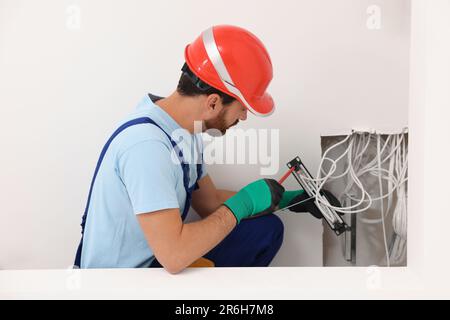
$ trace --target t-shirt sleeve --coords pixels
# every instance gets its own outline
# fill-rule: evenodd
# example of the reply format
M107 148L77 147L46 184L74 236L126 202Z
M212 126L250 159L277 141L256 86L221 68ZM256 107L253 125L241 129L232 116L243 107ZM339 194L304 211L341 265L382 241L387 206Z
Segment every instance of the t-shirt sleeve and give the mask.
M176 190L176 184L177 184L175 172L177 165L173 161L171 155L171 151L162 141L154 140L149 140L140 142L129 148L120 156L118 163L120 176L127 190L135 214L140 214L173 208L179 208Z

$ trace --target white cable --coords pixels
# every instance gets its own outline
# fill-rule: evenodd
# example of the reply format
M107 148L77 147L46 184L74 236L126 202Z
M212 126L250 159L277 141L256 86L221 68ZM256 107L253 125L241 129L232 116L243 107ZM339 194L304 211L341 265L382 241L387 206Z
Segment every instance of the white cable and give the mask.
M342 213L353 213L362 212L370 208L372 202L369 194L365 190L362 184L356 176L355 178L352 166L349 166L349 170L355 181L358 186L362 192L363 196L358 203L354 205L346 207L336 207L331 205L324 196L320 194L320 191L328 180L328 179L334 172L334 170L330 170L326 177L318 180L322 182L316 188L315 197L316 195L316 202L317 202L327 207L335 210ZM369 199L369 203L366 207L361 209L355 210L354 209L361 205L365 199L366 195ZM352 139L349 143L349 148L347 148L343 155L349 151L352 147ZM337 159L339 160L344 156L342 156ZM337 166L332 166L333 169ZM326 152L323 157L325 157ZM321 164L324 162L322 160Z
M388 180L389 184L393 183L395 185L387 191L389 192L381 197L373 198L374 201L383 199L388 198L388 203L387 207L385 211L386 213L384 217L386 219L391 211L392 206L393 202L392 196L395 191L399 194L401 188L407 180L404 176L406 172L406 163L404 163L404 168L401 174L398 174L400 165L399 156L398 158L399 150L397 142L393 147L396 151L396 157L394 157L398 159L391 158L391 163L395 160L396 164L396 173L400 176L398 180L395 178L394 168L390 164L390 170L388 171L384 169L376 170L383 172L388 172L388 178L382 177L387 180ZM377 219L361 218L362 222L370 224L374 224L381 223L381 219ZM395 138L401 142L402 140L398 134ZM371 174L374 175L378 175L377 171L372 171Z
M313 179L307 177L300 172L298 173L304 180L316 183L315 190L311 189L311 193L315 195L317 202L342 213L355 213L362 212L368 209L374 201L384 199L391 196L396 189L407 181L408 178L396 179L394 175L385 169L378 169L373 167L376 163L377 159L376 157L361 169L355 172L351 159L352 148L354 141L354 137L358 134L354 133L327 149L323 156L319 165L318 174L319 178ZM348 154L350 166L344 171L349 173L353 183L357 186L361 192L361 198L356 199L350 195L347 196L358 203L347 207L335 207L328 203L320 193L325 183L337 177L341 177L344 175L332 176L337 169L337 162L344 158ZM359 178L365 174L379 175L377 174L385 172L386 175L381 174L381 178L389 181L393 186L387 193L373 199L365 189ZM349 140L349 145L343 153L335 160L326 156L330 151L343 144ZM357 150L360 144L356 146L357 161L361 162L361 157L367 149L373 135L370 135L362 150ZM392 157L399 148L403 137L395 143L395 145L388 155L381 162L386 161ZM325 160L330 161L331 165L329 172L321 179L319 175L323 170L323 163ZM380 158L388 146L391 136L388 136L380 151ZM358 207L364 202L368 203L364 208L356 210L351 210ZM371 168L369 164L373 166Z
M387 267L390 267L390 262L389 251L387 243L386 230L384 215L384 200L382 199L380 200L381 212L382 226L383 230L383 234L385 249ZM381 155L380 153L381 149L380 145L381 135L378 135L377 140L377 152L378 164L380 171L379 177L379 181L380 195L384 194L383 193L382 181L381 174Z
M406 185L402 185L399 189L398 193L398 197L397 204L394 210L393 217L392 221L395 234L395 238L393 244L390 254L391 255L391 259L394 263L398 263L402 261L406 258L407 224L407 198ZM406 154L406 142L403 141L401 151L397 153L397 160L396 173L405 174L407 161ZM404 167L400 169L400 163L404 165Z
M405 131L397 135L389 135L384 140L380 134L362 133L354 132L325 151L319 165L317 175L315 179L306 176L301 172L297 172L306 183L305 187L314 198L317 205L323 206L341 213L364 213L371 207L374 201L381 201L381 218L372 219L360 215L360 221L371 224L382 223L383 229L383 237L386 254L387 265L391 266L391 258L394 263L401 262L406 256L407 214L406 209L407 195L406 197L407 168L408 164ZM345 179L347 183L339 197L341 204L346 199L352 199L354 204L346 207L335 207L320 193L326 183L338 179ZM361 179L367 176L378 177L378 182L380 189L380 194L376 197L369 194ZM392 213L392 221L394 233L390 251L387 242L385 219ZM364 160L370 144L376 137L377 153L373 159ZM329 152L346 143L349 145L344 150L335 160L328 156ZM345 158L347 163L342 173L336 174L339 162ZM383 194L383 181L388 186ZM323 168L325 163L330 164L327 171ZM382 165L388 161L385 169ZM394 202L394 194L397 198ZM383 202L386 201L386 208Z

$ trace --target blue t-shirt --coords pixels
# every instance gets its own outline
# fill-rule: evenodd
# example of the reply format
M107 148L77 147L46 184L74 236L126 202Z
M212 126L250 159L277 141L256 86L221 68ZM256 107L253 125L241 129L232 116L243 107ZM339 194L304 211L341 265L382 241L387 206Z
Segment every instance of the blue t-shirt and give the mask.
M153 253L138 222L136 215L171 208L179 208L181 214L184 208L186 197L183 181L183 171L169 139L157 126L150 124L139 124L126 129L114 139L105 155L94 184L86 222L81 260L81 268L131 268L148 267L154 259ZM178 143L186 160L190 162L190 185L194 184L197 178L196 162L203 147L199 135L192 135L180 126L162 109L153 102L147 95L139 104L136 110L124 120L121 124L137 118L148 117L154 121ZM204 166L202 177L207 174Z

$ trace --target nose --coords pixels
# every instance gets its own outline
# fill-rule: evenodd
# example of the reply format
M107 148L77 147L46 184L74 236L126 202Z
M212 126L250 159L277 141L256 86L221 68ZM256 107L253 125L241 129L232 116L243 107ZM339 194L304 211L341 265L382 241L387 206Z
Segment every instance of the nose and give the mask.
M239 119L242 121L245 121L247 118L247 109L245 109L242 113Z

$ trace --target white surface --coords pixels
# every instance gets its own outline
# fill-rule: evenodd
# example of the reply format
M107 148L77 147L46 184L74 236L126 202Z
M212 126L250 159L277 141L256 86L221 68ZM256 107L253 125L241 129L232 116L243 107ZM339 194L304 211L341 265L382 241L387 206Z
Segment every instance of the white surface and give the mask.
M396 268L391 270L358 268L333 268L333 270L321 268L271 268L269 277L266 268L238 269L191 269L179 275L174 276L157 269L127 270L9 271L0 272L0 299L25 299L29 298L50 299L208 299L318 299L339 298L344 299L385 298L433 298L449 296L449 289L442 286L437 286L432 276L423 277L412 269Z
M450 135L449 127L450 111L450 6L450 0L423 1L415 1L417 8L415 12L415 26L413 48L415 65L413 69L411 88L411 98L414 102L410 107L418 111L415 117L423 116L422 125L417 127L416 136L417 143L423 142L424 149L420 150L420 145L416 145L416 153L422 152L422 162L416 160L417 165L423 164L424 168L423 182L417 179L415 183L422 182L424 186L424 193L414 195L425 197L421 215L414 217L416 223L423 223L426 227L419 232L414 240L417 245L416 250L422 250L423 256L421 263L432 263L436 268L430 271L440 275L447 286L449 278L450 250L448 250L448 229L450 222L448 199L448 183L450 176L448 161L450 157L449 147ZM436 201L436 199L443 199L443 201ZM415 122L420 122L415 118Z
M374 3L370 0L284 0L214 1L205 6L205 1L139 1L74 0L69 2L56 0L31 1L0 0L0 138L0 168L1 219L0 246L0 269L65 268L71 265L80 234L79 224L92 174L100 149L117 121L131 110L147 90L164 96L175 88L183 61L184 46L210 25L224 23L236 24L250 29L262 39L272 56L275 72L271 90L277 105L276 113L268 119L251 117L241 128L281 128L280 163L283 172L285 163L300 154L310 170L316 171L320 154L320 135L325 129L380 126L405 127L407 118L408 88L409 0L378 0L382 17L380 30L367 30L367 8ZM321 234L313 232L317 222L312 218L289 222L287 239L296 238L302 245L285 243L276 265L322 265ZM237 189L260 177L258 165L224 166L211 167L209 171L219 187ZM69 5L80 8L80 29L74 29L69 15L75 12ZM292 188L297 185L289 179L287 187ZM302 249L312 244L310 251Z

